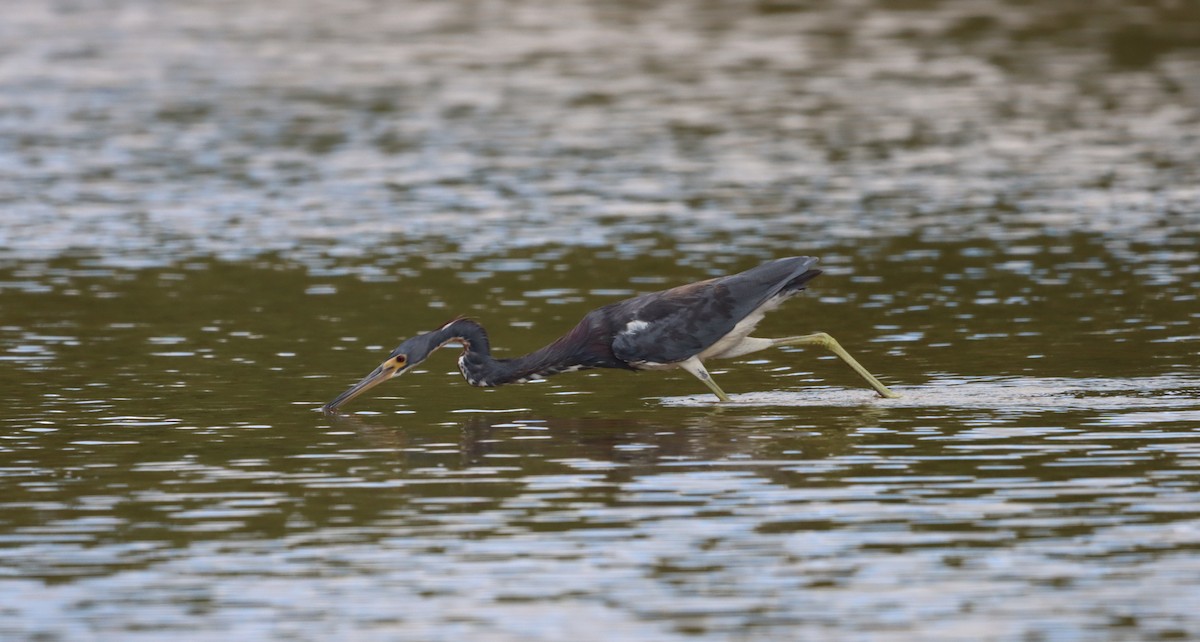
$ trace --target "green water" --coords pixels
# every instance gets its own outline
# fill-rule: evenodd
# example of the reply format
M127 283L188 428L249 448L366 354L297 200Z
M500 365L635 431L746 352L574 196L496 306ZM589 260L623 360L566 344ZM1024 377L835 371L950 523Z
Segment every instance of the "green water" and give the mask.
M1199 64L1189 8L1099 3L1084 9L937 3L665 3L656 7L579 3L159 3L125 0L104 7L66 3L21 7L0 24L0 549L0 633L5 639L718 640L1143 640L1200 637L1193 596L1200 590L1200 311ZM400 340L465 313L486 325L498 356L515 356L550 342L592 308L633 295L739 270L795 253L820 256L825 274L760 325L760 337L828 331L902 398L879 400L844 364L817 350L766 351L709 368L736 403L721 406L686 372L588 371L488 390L466 385L450 348L329 417L318 408L378 364Z

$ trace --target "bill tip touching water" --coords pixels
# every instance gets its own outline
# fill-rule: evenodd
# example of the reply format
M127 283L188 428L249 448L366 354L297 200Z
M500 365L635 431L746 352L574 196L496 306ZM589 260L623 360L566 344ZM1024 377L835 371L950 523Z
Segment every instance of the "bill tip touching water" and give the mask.
M738 357L772 347L815 346L830 350L861 376L883 398L899 397L860 364L831 336L824 332L773 339L749 336L766 314L806 288L807 283L821 274L815 257L789 257L768 262L746 271L634 297L593 309L571 330L545 347L526 355L509 359L493 359L487 334L481 324L468 318L456 318L437 329L405 340L372 372L321 408L326 412L335 412L343 405L376 386L417 366L439 348L455 342L463 347L457 364L466 381L473 386L491 387L585 369L662 370L680 368L698 378L722 402L732 401L705 369L705 360Z

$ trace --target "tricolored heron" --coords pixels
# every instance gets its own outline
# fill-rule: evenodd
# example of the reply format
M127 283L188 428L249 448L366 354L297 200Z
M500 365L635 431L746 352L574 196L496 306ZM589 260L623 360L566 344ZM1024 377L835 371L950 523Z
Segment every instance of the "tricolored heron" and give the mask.
M461 343L463 350L457 364L469 385L491 387L572 371L595 368L650 370L681 368L698 378L723 402L730 402L729 396L715 383L703 364L706 359L736 357L776 346L819 346L832 351L860 375L882 398L898 397L848 354L834 338L824 332L776 339L749 337L765 314L804 289L807 283L823 272L812 267L819 261L813 257L792 257L772 261L743 272L634 297L590 311L573 329L547 346L529 354L511 359L493 359L486 331L477 321L458 317L438 329L403 341L375 370L322 408L331 412L371 388L420 364L434 351L451 342Z

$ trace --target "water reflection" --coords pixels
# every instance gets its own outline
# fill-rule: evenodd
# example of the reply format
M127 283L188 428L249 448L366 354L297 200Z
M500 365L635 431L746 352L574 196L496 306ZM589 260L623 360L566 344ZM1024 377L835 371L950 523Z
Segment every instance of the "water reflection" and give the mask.
M435 630L452 614L471 614L476 625L516 631L511 610L547 603L585 618L602 612L630 631L699 629L711 634L817 625L828 615L855 612L873 626L888 626L897 618L938 613L978 623L1015 604L1037 612L1047 587L1057 604L1086 594L1101 614L1167 614L1188 600L1179 590L1197 570L1182 552L1195 544L1195 431L1188 425L1175 432L1112 433L1019 421L1010 426L994 421L953 428L958 416L915 417L888 426L856 415L839 415L703 413L672 421L473 415L427 427L340 417L317 439L286 452L145 462L109 480L127 487L104 492L105 476L92 476L91 490L61 505L47 500L26 506L42 516L14 530L11 568L46 583L21 587L60 609L87 604L75 621L103 628L102 616L152 602L162 619L132 621L161 630L189 626L216 613L220 622L280 610L320 619L332 616L366 629ZM300 599L321 584L356 603L348 612L335 602ZM293 434L295 428L256 428L274 442ZM1096 617L1083 611L1074 626ZM1168 583L1143 584L1146 575Z

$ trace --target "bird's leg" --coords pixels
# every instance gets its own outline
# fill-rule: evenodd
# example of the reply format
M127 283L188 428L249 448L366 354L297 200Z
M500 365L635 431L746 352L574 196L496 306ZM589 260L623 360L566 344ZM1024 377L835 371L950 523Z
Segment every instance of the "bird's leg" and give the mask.
M718 397L721 402L731 402L730 398L715 382L705 368L701 361L694 356L684 361L679 363L680 367L697 378L707 386Z
M833 337L826 333L820 332L814 334L776 339L772 339L774 346L817 346L827 348L846 363L866 381L883 398L898 398L899 396L884 385L847 352L842 347Z

